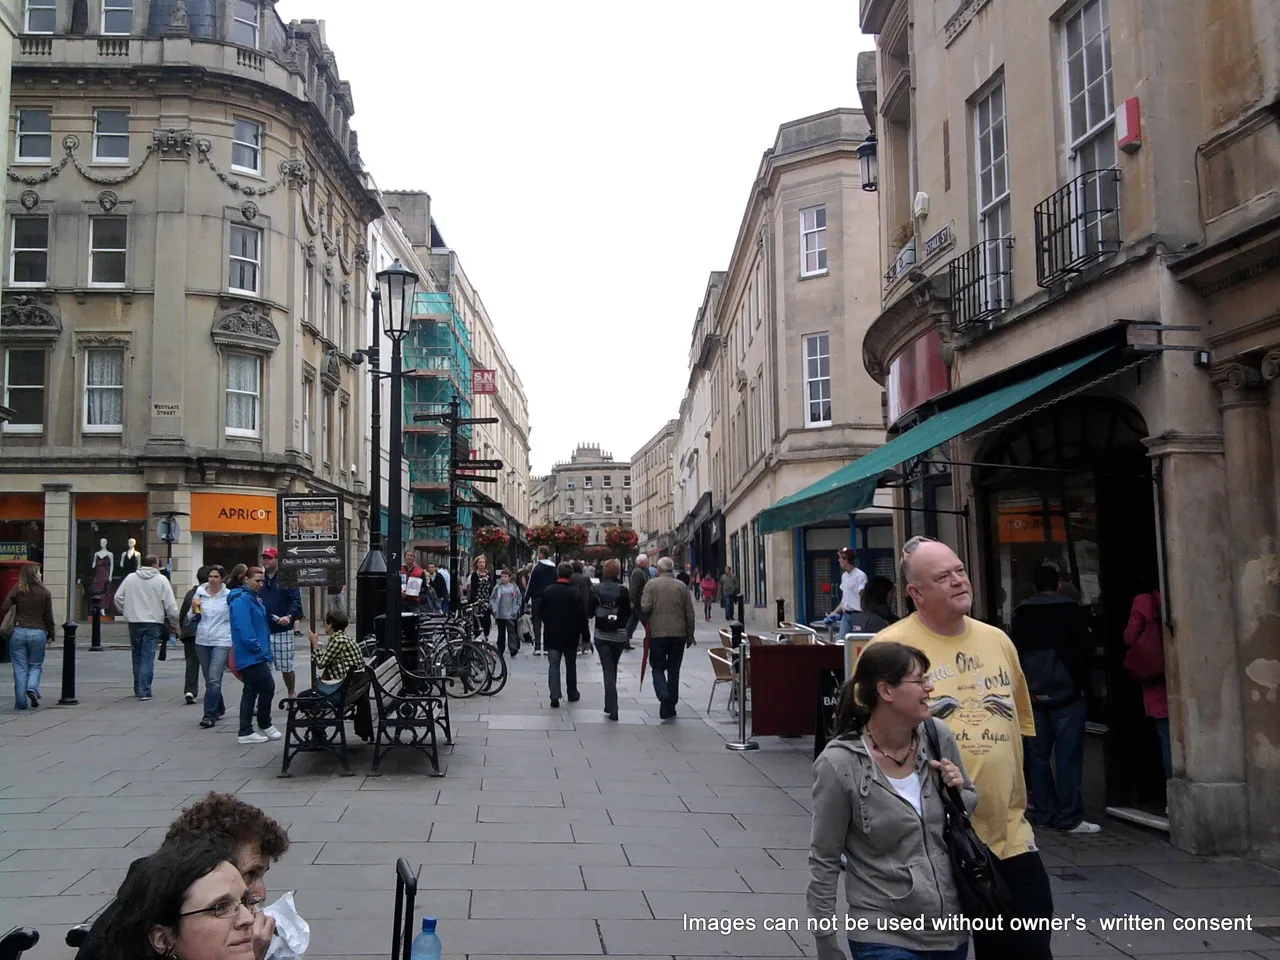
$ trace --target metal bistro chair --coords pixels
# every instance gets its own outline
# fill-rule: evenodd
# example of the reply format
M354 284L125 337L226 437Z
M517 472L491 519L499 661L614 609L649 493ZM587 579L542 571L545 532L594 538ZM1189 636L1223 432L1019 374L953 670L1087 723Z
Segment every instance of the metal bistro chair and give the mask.
M735 713L736 691L732 655L731 651L723 647L713 647L706 650L715 674L708 702L707 712L710 713L714 696L719 685L723 683L730 684L729 700L727 705L731 715Z

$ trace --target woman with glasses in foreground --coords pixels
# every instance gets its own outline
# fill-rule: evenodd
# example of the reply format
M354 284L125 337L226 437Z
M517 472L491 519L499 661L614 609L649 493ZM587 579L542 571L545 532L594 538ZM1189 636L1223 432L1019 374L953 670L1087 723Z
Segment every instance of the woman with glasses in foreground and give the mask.
M106 960L254 960L253 926L262 899L250 893L239 871L228 859L228 851L219 843L200 841L175 845L166 845L130 872L108 912L101 956Z
M836 917L836 930L820 929L816 936L818 960L837 960L843 956L838 940L847 927L835 908L842 854L847 865L846 890L849 917L860 924L848 937L853 960L961 960L968 955L968 936L963 930L934 930L930 921L962 913L944 837L944 811L936 779L960 790L966 809L977 806L977 794L967 774L953 733L929 716L929 660L920 650L900 643L882 642L868 646L860 655L853 679L842 687L833 736L814 765L813 816L809 862L811 878L806 897L810 917L820 921ZM924 723L934 724L942 758L930 758ZM925 918L925 929L913 929L904 922Z

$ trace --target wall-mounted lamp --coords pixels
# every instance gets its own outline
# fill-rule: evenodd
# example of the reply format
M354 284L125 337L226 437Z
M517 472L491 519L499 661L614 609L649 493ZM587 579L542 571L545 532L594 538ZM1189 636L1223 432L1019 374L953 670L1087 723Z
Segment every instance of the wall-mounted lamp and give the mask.
M864 191L876 191L878 187L878 175L877 142L873 132L856 150L861 166L861 186Z
M1200 368L1209 368L1212 363L1212 355L1210 351L1206 350L1198 350L1192 353L1193 365Z

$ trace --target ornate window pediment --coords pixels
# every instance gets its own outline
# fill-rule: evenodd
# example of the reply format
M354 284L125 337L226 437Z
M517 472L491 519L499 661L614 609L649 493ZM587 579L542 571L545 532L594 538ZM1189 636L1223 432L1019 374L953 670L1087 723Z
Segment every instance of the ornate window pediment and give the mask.
M341 362L337 351L331 350L326 353L321 373L321 378L325 385L334 390L339 389L341 378Z
M280 338L266 308L254 303L244 303L234 309L215 318L212 325L211 336L217 345L250 350L270 354L279 346Z
M7 341L36 341L53 342L59 339L62 329L61 321L56 313L40 304L32 296L14 296L0 307L0 339Z

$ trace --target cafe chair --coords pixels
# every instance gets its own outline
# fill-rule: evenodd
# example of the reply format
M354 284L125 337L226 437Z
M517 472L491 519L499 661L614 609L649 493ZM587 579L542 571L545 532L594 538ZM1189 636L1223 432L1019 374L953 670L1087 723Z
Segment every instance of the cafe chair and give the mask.
M732 637L731 631L727 628L720 628L718 631L718 636L720 641L720 645L725 648L731 649Z
M718 686L723 683L730 684L729 700L727 706L731 713L735 713L736 691L732 658L732 654L723 648L708 648L707 652L714 672L714 680L710 693L707 710L708 714L711 712L713 699Z

